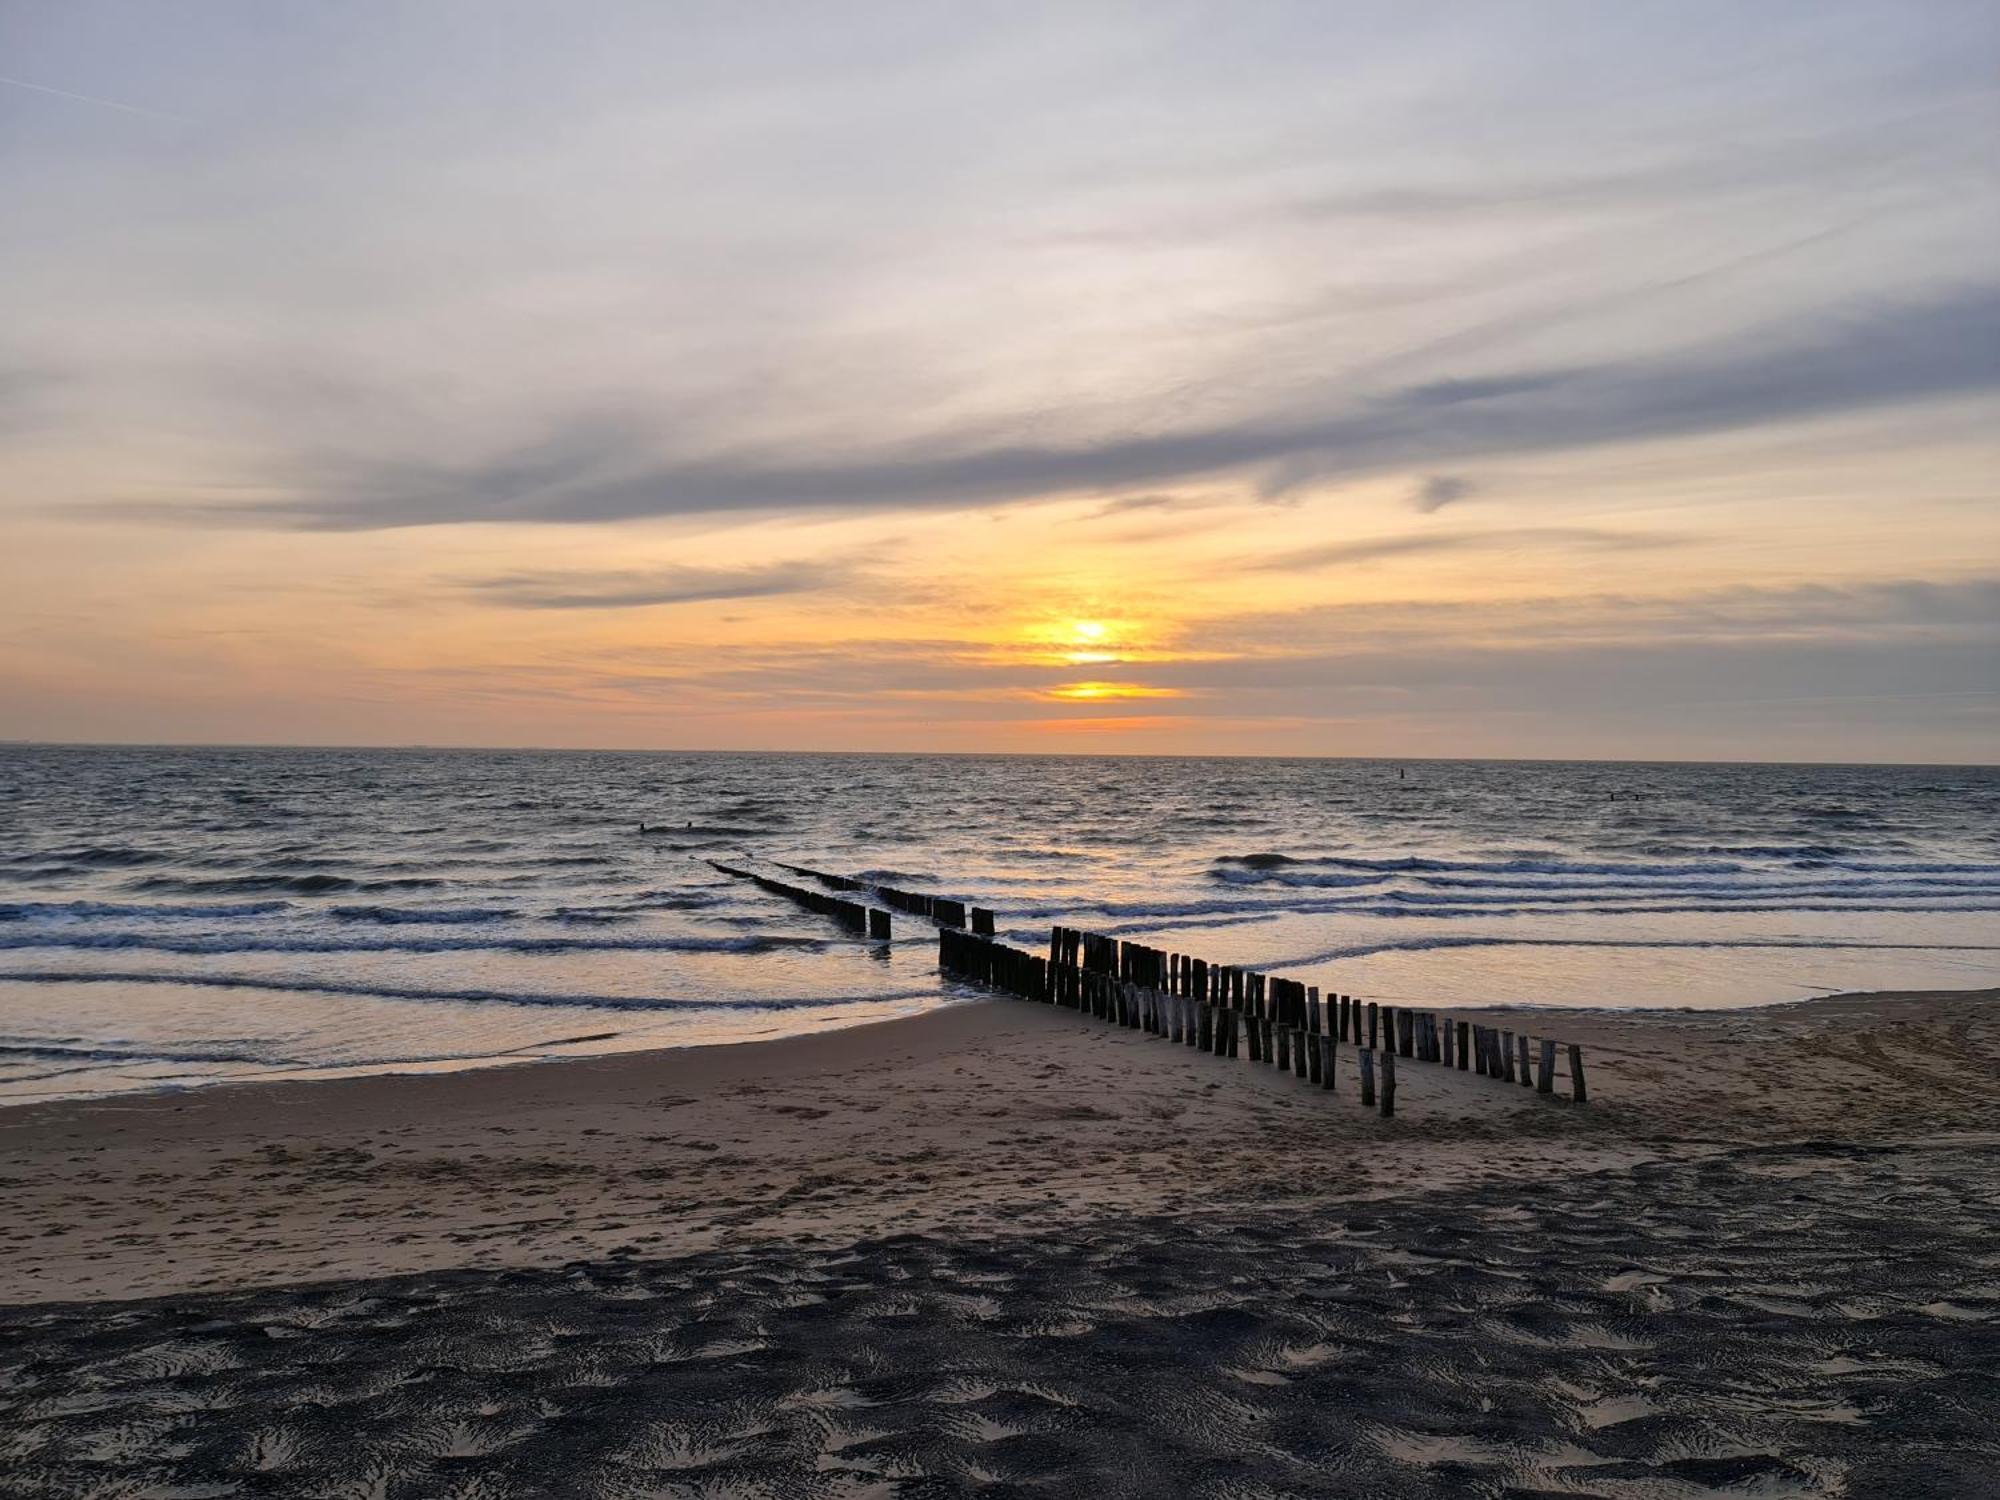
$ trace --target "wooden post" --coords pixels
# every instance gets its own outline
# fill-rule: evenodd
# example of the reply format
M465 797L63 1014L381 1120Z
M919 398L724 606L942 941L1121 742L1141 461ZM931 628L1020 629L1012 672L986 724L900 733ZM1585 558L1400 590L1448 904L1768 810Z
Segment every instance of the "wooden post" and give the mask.
M1288 1070L1290 1066L1289 1028L1275 1025L1267 1021L1263 1023L1268 1037L1275 1030L1276 1050L1276 1066L1281 1070Z
M1378 1002L1367 1002L1367 1022L1368 1046L1371 1051L1376 1049L1378 1045Z
M1440 1021L1441 1062L1447 1068L1454 1066L1453 1043L1455 1028L1449 1018Z
M1304 1070L1310 1082L1316 1084L1322 1082L1322 1071L1324 1066L1327 1037L1315 1029L1301 1038L1307 1066Z
M1526 1033L1521 1033L1517 1039L1519 1058L1519 1083L1525 1087L1533 1087L1530 1065L1530 1039Z
M1539 1066L1536 1087L1538 1094L1553 1094L1556 1042L1545 1039L1540 1042Z
M1375 1105L1375 1084L1374 1053L1373 1049L1357 1049L1360 1078L1361 1102L1364 1107Z
M994 934L994 913L989 909L974 907L970 911L971 929L977 935L991 936Z
M888 940L891 936L891 917L889 912L877 909L868 909L869 936L873 939Z
M1470 1064L1468 1041L1470 1033L1470 1023L1462 1020L1457 1022L1455 1027L1458 1053L1457 1068L1462 1071L1469 1070Z
M1505 1082L1511 1083L1515 1081L1515 1066L1514 1035L1510 1030L1501 1032L1501 1047L1503 1074Z
M1320 1069L1320 1080L1322 1088L1326 1090L1334 1090L1336 1086L1336 1063L1338 1054L1336 1039L1330 1035L1322 1035L1318 1040L1321 1058Z
M1246 1042L1248 1060L1256 1062L1265 1061L1265 1048L1260 1026L1254 1018L1248 1018Z
M1568 1052L1572 1084L1572 1096L1574 1101L1579 1103L1587 1101L1587 1094L1581 1048L1578 1044L1568 1044Z
M1309 1078L1309 1056L1312 1039L1308 1032L1299 1027L1293 1027L1292 1031L1293 1071L1295 1076L1304 1079Z
M1396 1052L1392 1049L1384 1051L1382 1057L1382 1082L1380 1098L1380 1112L1383 1117L1393 1116L1396 1087Z

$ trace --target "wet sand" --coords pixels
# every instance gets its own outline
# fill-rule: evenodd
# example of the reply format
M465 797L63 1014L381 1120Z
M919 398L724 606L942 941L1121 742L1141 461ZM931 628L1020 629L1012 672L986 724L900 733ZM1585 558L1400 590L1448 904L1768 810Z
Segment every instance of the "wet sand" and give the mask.
M1528 1022L1585 1044L1593 1099L1585 1108L1472 1075L1406 1062L1393 1121L1359 1106L1350 1065L1335 1093L1039 1006L1000 1000L813 1038L445 1075L266 1085L0 1111L0 1168L11 1210L1 1231L0 1494L748 1495L929 1494L1990 1495L2000 1423L2000 993L1855 996L1740 1012L1538 1015Z

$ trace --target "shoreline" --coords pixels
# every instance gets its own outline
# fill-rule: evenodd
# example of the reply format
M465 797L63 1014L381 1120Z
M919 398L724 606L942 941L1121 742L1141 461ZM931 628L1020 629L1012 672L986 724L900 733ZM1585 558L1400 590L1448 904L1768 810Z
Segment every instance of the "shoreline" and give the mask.
M1842 995L1731 1011L1563 1011L1562 1035L1584 1045L1592 1094L1585 1107L1435 1065L1405 1064L1393 1121L1358 1104L1351 1055L1333 1094L1249 1062L1218 1059L1051 1007L995 998L832 1031L748 1043L660 1049L443 1073L233 1083L181 1091L27 1103L0 1110L0 1173L17 1213L0 1232L0 1304L130 1298L467 1268L527 1269L614 1256L667 1257L769 1242L830 1244L891 1232L1013 1233L1130 1215L1244 1210L1277 1202L1363 1200L1681 1158L1738 1146L1835 1138L1852 1143L2000 1129L2000 990ZM1471 1012L1503 1023L1520 1010Z
M853 1031L900 1025L967 1005L979 1005L1000 997L983 992L965 997L943 997L919 1010L838 1023L780 1036L753 1036L735 1040L645 1044L578 1052L543 1052L535 1049L587 1044L607 1040L618 1033L559 1039L494 1053L449 1057L399 1059L387 1064L328 1064L246 1070L243 1075L188 1082L150 1081L129 1087L76 1093L0 1094L0 1130L16 1111L72 1106L131 1104L151 1098L183 1099L238 1090L362 1083L372 1080L437 1078L633 1058L807 1043ZM1517 1016L1574 1018L1585 1025L1592 1019L1669 1020L1692 1016L1739 1017L1797 1007L1817 1007L1881 997L2000 994L2000 989L1901 989L1842 991L1724 1005L1628 1006L1516 1003L1414 1005L1410 1008L1456 1019L1495 1021ZM1381 1000L1385 1006L1399 1007L1405 1003L1392 997Z

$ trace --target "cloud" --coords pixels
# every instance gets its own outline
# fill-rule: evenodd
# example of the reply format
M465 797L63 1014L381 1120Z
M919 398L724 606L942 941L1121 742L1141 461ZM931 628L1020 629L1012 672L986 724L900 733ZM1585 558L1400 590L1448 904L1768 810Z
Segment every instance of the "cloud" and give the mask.
M1421 534L1367 539L1294 550L1239 564L1252 571L1307 571L1340 563L1367 562L1391 558L1463 552L1574 549L1605 551L1636 550L1684 544L1689 538L1653 533L1636 533L1584 527L1543 527L1440 534Z
M1434 475L1423 479L1414 490L1410 498L1411 507L1422 513L1430 514L1471 496L1476 490L1476 486L1466 478L1448 475Z
M1314 420L1201 428L1064 447L1017 443L913 446L872 456L766 464L735 457L662 459L644 425L590 413L553 422L540 438L480 462L452 464L342 456L300 459L280 481L287 498L244 505L194 504L210 520L329 529L375 529L461 522L592 522L747 511L967 506L1172 483L1269 465L1285 476L1352 474L1454 459L1551 451L1734 429L2000 388L2000 283L1888 307L1858 307L1762 329L1674 357L1438 379L1377 396L1330 397Z
M545 610L621 609L764 597L812 592L844 585L853 578L853 570L840 562L793 562L734 569L677 566L630 572L521 572L468 581L464 586L484 603L510 608Z

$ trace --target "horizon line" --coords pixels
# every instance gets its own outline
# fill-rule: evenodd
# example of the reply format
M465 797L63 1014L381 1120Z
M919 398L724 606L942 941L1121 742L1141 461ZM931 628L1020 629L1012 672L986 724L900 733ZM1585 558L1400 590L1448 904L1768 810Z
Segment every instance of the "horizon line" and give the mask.
M946 759L1081 759L1299 761L1402 764L1582 765L1943 769L1987 771L2000 769L2000 762L1711 759L1621 757L1372 755L1134 751L913 750L629 747L518 745L461 745L416 743L364 744L270 741L48 741L0 738L0 749L295 751L369 753L719 756L882 757Z

